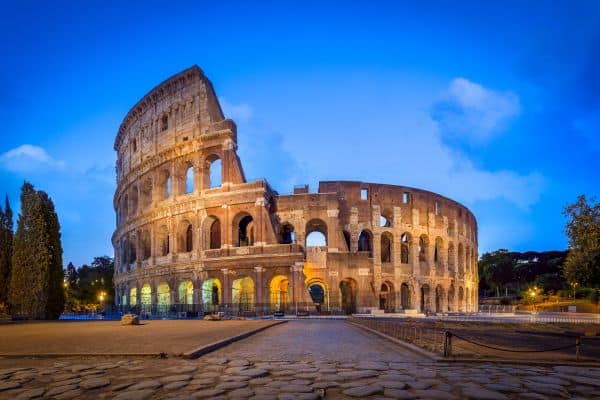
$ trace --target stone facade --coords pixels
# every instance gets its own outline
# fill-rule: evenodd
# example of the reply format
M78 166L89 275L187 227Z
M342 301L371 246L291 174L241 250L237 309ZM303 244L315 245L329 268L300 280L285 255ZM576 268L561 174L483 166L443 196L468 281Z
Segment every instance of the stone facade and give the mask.
M114 199L118 225L112 239L115 251L115 297L117 305L161 312L223 310L261 314L275 311L344 312L384 310L388 312L411 310L437 312L477 310L477 223L472 213L459 203L434 193L409 187L346 181L320 182L317 193L310 193L307 187L296 187L292 195L280 195L263 180L247 182L237 152L237 132L235 123L224 116L210 82L195 65L166 80L147 94L130 110L120 127L114 146L117 153L117 187ZM315 236L323 241L313 246Z

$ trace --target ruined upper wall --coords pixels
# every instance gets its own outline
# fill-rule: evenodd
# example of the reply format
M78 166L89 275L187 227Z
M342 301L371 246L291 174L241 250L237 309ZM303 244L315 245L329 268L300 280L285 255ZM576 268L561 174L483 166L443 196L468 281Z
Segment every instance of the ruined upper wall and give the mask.
M202 135L223 129L231 129L235 141L235 124L224 117L211 83L196 65L169 78L148 92L128 113L120 126L114 145L117 155L117 177L119 178L141 162L163 151Z

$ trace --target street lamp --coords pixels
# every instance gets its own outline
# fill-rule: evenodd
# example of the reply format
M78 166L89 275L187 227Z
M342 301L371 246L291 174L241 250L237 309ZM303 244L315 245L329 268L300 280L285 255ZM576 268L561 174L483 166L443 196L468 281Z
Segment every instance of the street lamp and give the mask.
M536 292L537 288L535 286L533 290L532 288L529 293L531 297L531 300L533 305L533 309L534 313L536 311L535 304L535 300Z

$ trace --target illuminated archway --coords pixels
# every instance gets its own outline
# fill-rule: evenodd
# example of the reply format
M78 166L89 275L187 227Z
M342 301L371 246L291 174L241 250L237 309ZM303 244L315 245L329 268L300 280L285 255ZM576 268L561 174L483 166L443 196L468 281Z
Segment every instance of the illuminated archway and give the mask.
M233 281L232 286L232 305L233 309L239 312L246 312L254 310L254 281L250 277L246 276L237 279Z
M185 280L180 283L178 290L179 300L179 304L188 305L193 304L193 295L194 289L193 284L191 280Z
M157 309L159 313L167 313L170 305L170 289L168 283L160 283L157 288Z
M136 287L132 287L130 290L129 295L129 302L130 306L136 306L137 304L137 289Z
M273 277L270 284L270 301L271 311L285 311L288 307L289 298L288 294L289 288L289 281L287 277L283 275L278 275Z
M215 311L221 303L222 297L222 286L220 280L216 278L212 278L203 282L202 287L202 301L205 311Z
M141 307L142 311L146 312L150 312L151 311L152 291L150 284L146 284L142 287L141 292Z

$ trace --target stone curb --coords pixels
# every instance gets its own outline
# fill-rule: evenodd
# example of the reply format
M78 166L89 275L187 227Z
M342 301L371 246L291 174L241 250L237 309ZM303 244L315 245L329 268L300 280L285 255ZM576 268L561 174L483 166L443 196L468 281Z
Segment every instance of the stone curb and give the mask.
M154 357L159 358L168 356L168 353L157 353L24 353L20 354L8 353L0 353L0 358L59 358L82 357Z
M354 325L377 335L415 352L425 356L436 362L445 363L443 362L451 363L494 364L509 364L516 365L539 366L567 366L590 367L600 367L600 362L596 361L566 361L558 360L554 361L511 359L489 358L484 359L452 357L453 358L445 358L414 345L392 337L380 332L353 322L349 322Z
M183 358L188 359L194 359L211 352L226 346L232 343L243 339L267 329L288 322L284 320L285 321L276 321L275 323L242 333L238 335L226 338L219 341L208 344L192 350L183 354Z
M360 328L379 336L405 348L413 352L417 353L434 361L444 361L444 359L434 353L430 352L412 344L403 341L392 337L378 331L372 329L350 321L347 321L352 325Z

